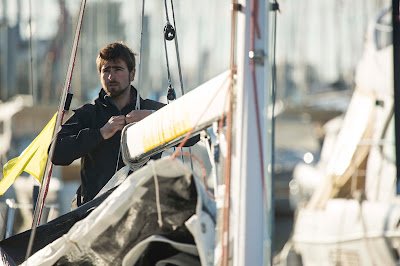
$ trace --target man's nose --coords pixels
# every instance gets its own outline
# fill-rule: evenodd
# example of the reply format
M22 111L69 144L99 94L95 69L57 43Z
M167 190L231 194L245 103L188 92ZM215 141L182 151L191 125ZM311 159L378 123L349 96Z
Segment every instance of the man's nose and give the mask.
M111 70L109 73L108 78L109 80L113 80L115 78L115 74L114 71Z

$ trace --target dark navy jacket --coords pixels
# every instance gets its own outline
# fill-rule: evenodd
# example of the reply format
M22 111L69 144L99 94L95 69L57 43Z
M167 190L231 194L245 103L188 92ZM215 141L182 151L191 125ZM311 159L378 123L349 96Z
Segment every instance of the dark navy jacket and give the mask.
M55 148L52 161L56 165L69 165L76 159L81 158L81 191L77 191L82 197L82 202L78 199L78 206L93 199L101 189L115 173L120 147L121 131L118 131L111 139L104 140L100 132L100 128L103 127L112 116L125 115L135 109L137 91L132 85L132 101L120 111L116 106L104 98L106 94L103 89L100 91L99 96L93 103L84 105L74 111L74 113L64 124L57 135ZM142 110L157 110L165 105L159 102L140 98L140 106ZM116 169L118 170L124 166L121 155Z

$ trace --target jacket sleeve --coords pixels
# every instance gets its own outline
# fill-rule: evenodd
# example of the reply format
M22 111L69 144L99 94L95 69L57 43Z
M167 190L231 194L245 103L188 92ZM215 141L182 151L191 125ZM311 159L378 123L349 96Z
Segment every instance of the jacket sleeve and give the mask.
M55 139L55 148L52 159L53 164L58 165L68 165L78 158L82 157L93 149L104 140L100 132L100 128L94 128L91 121L93 119L93 115L82 109L77 109L75 112L62 126Z

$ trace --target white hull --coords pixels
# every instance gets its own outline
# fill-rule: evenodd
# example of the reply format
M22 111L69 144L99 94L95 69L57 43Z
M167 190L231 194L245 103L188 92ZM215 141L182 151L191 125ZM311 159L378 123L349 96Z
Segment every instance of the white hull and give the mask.
M295 225L293 238L294 250L301 255L303 265L398 265L398 259L395 257L399 255L400 232L399 224L400 218L400 202L392 203L363 201L360 205L359 201L352 199L333 199L327 202L326 209L316 210L301 209L298 214Z

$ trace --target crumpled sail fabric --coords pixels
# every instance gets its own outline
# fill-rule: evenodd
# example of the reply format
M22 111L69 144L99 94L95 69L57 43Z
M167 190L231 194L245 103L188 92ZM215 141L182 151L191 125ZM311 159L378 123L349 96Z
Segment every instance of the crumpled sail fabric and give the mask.
M108 197L112 191L112 189L98 198L91 201L72 211L38 227L37 228L35 240L32 249L32 254L43 248L47 245L66 234L75 223L87 217L90 212L104 201L104 199ZM24 262L31 231L30 229L26 231L0 241L0 254L3 260L3 265L7 265L7 263L11 265L20 264Z
M169 263L173 265L212 265L215 233L215 202L208 197L200 181L178 160L171 161L168 157L152 162L132 174L110 194L106 193L94 200L105 200L93 210L82 220L75 223L69 231L31 256L23 265L165 265ZM35 242L42 237L38 226ZM8 250L4 248L1 241L0 246L13 259ZM55 219L52 226L59 226ZM77 209L78 210L87 205L86 204Z

